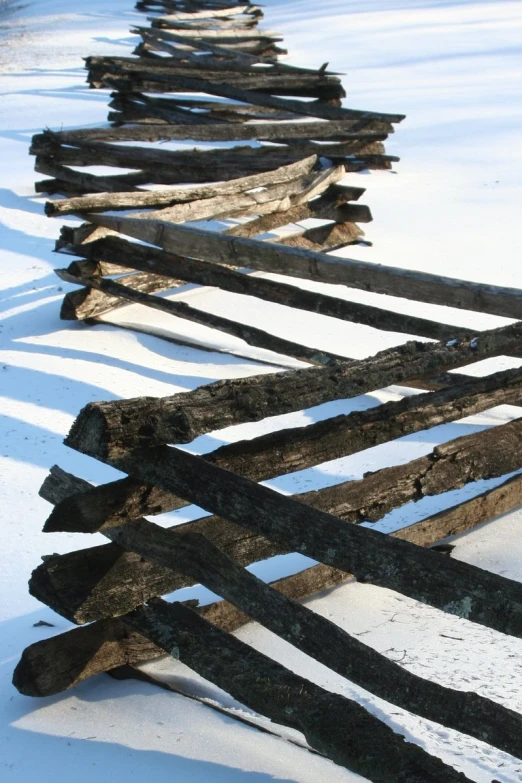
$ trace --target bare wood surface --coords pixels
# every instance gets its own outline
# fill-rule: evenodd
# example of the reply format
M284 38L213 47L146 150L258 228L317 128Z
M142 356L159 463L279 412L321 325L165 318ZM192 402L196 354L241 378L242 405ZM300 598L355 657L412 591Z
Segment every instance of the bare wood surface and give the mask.
M244 265L260 270L329 282L342 283L351 287L433 303L517 318L522 317L522 292L517 289L470 282L426 273L331 256L295 248L270 247L252 240L207 232L184 226L173 226L165 222L108 216L92 215L93 222L180 254L218 263L226 263L229 258L240 259Z
M153 248L131 243L122 238L113 237L84 244L76 244L66 231L64 237L58 241L57 249L89 259L86 263L91 265L89 275L104 275L102 259L112 260L123 268L127 265L142 272L148 271L158 274L172 275L202 285L216 286L235 293L256 296L264 300L370 326L374 328L422 336L445 341L467 334L473 336L474 330L462 330L450 325L341 299L315 292L310 292L292 285L252 275L246 275L225 267L182 257ZM76 261L69 268L73 274L86 274Z
M110 192L71 199L47 202L45 206L46 214L50 216L85 211L91 212L145 207L164 207L189 201L236 194L251 189L288 182L309 174L316 163L317 157L313 155L293 163L274 170L217 184L212 184L196 187L170 188L166 190ZM361 196L365 189L354 187L352 191L354 198Z

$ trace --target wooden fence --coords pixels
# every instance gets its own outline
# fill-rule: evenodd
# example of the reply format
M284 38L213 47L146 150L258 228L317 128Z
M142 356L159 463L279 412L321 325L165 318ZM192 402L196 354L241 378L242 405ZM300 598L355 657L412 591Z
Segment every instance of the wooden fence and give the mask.
M33 140L37 169L55 178L38 187L72 197L48 203L48 214L88 214L87 225L63 228L58 248L77 257L59 276L85 286L64 299L63 317L95 320L121 303L139 302L241 337L248 343L309 363L302 369L216 383L169 397L91 403L79 414L66 441L70 447L123 471L128 477L95 487L55 466L40 491L53 506L45 531L102 532L108 544L46 558L31 575L30 593L80 627L26 648L13 677L19 691L34 696L54 695L100 672L140 677L136 663L169 653L276 723L300 729L312 749L374 781L466 781L466 777L398 734L360 705L297 676L230 634L251 618L339 674L393 704L522 758L522 716L478 694L453 690L414 675L297 601L351 578L381 586L507 634L522 636L522 585L445 556L429 547L521 504L522 470L521 419L440 445L425 457L313 492L287 498L256 482L310 467L522 398L522 367L473 378L454 371L478 360L522 351L522 292L329 256L323 250L358 239L357 223L369 218L368 208L353 204L362 190L339 182L347 167L389 166L380 144L399 117L340 109L342 89L334 73L294 68L277 62L279 36L258 31L259 8L212 1L143 0L139 9L162 14L140 31L139 58L88 58L90 84L118 89L110 119L123 125L110 129L41 134ZM191 282L390 331L433 338L435 342L409 342L360 361L347 360L154 294ZM425 394L221 447L200 458L174 446L232 424L253 421L368 392L395 383L409 383L428 390ZM315 280L515 318L514 324L481 333L301 289L294 278ZM504 476L502 484L387 537L359 523L377 521L394 508L483 479ZM271 140L280 145L227 149L212 154L127 146L113 142L188 138L199 140ZM267 586L244 567L285 552L303 552L319 564ZM167 530L143 518L185 506L192 502L214 514ZM206 606L166 602L157 597L199 582L225 599ZM282 241L261 241L264 232L316 215L329 223ZM179 223L235 216L250 218L220 233ZM137 173L109 177L77 172L75 168L101 164L135 168ZM285 283L243 272L247 269L286 275ZM227 103L183 96L184 92L224 97ZM169 190L144 190L152 175ZM302 114L326 121L285 123ZM150 98L150 93L171 91L177 97ZM107 212L152 209L119 217Z

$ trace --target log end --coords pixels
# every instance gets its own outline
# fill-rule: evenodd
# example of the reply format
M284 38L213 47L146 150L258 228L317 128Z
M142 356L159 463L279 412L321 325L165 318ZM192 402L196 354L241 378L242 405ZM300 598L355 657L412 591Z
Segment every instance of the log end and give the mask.
M64 442L67 446L90 456L103 460L108 457L109 425L104 412L104 403L90 403L81 410Z

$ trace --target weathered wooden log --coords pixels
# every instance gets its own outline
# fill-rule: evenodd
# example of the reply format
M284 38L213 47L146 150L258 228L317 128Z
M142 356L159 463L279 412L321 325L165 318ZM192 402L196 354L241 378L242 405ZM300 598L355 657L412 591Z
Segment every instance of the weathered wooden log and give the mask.
M194 117L206 118L210 121L215 119L237 122L244 122L250 119L257 119L266 122L285 120L301 121L302 117L292 112L279 109L232 102L207 97L177 96L144 95L139 93L126 94L114 92L111 96L110 106L123 111L141 105L153 116L155 108L159 108L169 111L182 108L193 113ZM353 120L354 124L352 132L367 130L382 131L394 127L390 124L371 119L358 118ZM173 118L171 122L175 125L181 121Z
M98 142L79 142L77 147L62 146L50 140L46 145L41 142L31 150L42 153L54 163L76 166L102 165L140 169L150 172L147 179L135 174L131 181L135 184L146 182L207 181L227 180L257 171L265 171L298 161L313 154L334 158L342 162L346 159L351 168L377 167L397 158L393 156L353 153L343 149L343 144L323 145L311 143L302 148L285 145L252 147L248 145L219 150L218 157L214 149L173 150L153 149L142 147L120 146L115 144ZM157 165L162 168L155 174Z
M128 265L142 272L149 271L158 274L174 275L187 281L204 285L216 286L231 292L259 297L264 300L371 326L380 329L422 336L446 341L466 334L474 336L473 330L460 330L452 326L367 305L356 303L309 291L284 283L241 273L209 263L186 258L152 248L128 242L122 238L113 237L82 245L75 243L67 230L62 239L58 240L57 249L87 258L88 268L82 267L80 262L73 262L69 268L71 273L92 276L105 274L102 258L124 267Z
M341 519L224 470L200 458L172 447L158 447L153 449L133 451L116 460L108 460L109 464L144 481L161 487L226 518L326 564L354 574L359 580L386 587L447 612L517 637L522 636L522 584L448 558L442 560L440 555L358 525L345 524ZM461 486L476 477L493 477L521 467L522 422L519 420L487 432L465 438L440 446L427 459L421 472L417 460L409 494L399 487L395 494L395 505L399 494L401 503L407 493L414 499L444 491L452 479L453 486ZM364 480L366 497L371 500L371 485L377 485L384 474L388 478L393 471L400 474L400 468L382 470ZM381 481L379 509L391 502L383 494ZM348 512L359 519L368 517L361 508ZM330 489L321 493L323 499L334 494ZM341 500L340 510L344 519L347 515ZM484 456L486 445L495 446Z
M79 130L56 132L52 134L57 143L75 146L78 142L107 141L105 142L181 140L208 141L213 142L239 140L292 140L307 139L339 141L380 139L393 131L393 127L387 123L372 121L369 128L357 130L360 119L342 120L344 121L279 123L275 122L250 124L243 125L239 124L215 123L200 125L188 128L184 124L155 127L93 128ZM33 136L32 148L37 151L40 140L43 148L47 142L47 132Z
M321 83L321 81L303 77L289 77L285 74L253 76L249 78L246 74L220 71L189 71L179 68L180 74L173 73L174 68L156 69L147 69L143 66L138 70L127 72L113 65L106 68L91 68L88 78L90 86L96 88L107 87L127 92L174 92L181 93L194 91L193 79L201 78L205 84L225 85L231 88L251 89L263 94L283 96L295 96L309 98L317 98L322 101L339 102L346 94L340 84L330 83Z
M172 652L184 630L186 636L178 647L180 659L204 676L222 687L248 706L266 714L274 720L302 731L310 745L342 765L369 778L376 783L406 780L426 783L444 779L448 781L465 781L466 777L408 742L353 702L325 691L297 676L235 639L207 626L203 620L177 604L173 609L176 616L183 616L183 625L176 625L172 633L170 606L161 604L162 614L152 619L147 610L137 610L141 630ZM211 648L218 645L222 653L212 661ZM242 672L235 677L233 671L236 667ZM133 616L131 627L138 627ZM156 602L154 610L161 605ZM209 630L213 637L206 636ZM257 684L250 685L254 678Z
M321 254L294 248L278 248L240 237L234 237L181 226L174 226L164 222L111 216L92 215L92 222L183 255L224 264L231 257L241 260L245 265L260 270L329 282L342 283L352 287L432 303L480 311L515 318L522 317L522 290L471 282L436 275Z
M61 555L54 555L48 558L33 572L30 582L30 593L73 622L82 623L122 614L131 610L145 600L192 584L190 578L155 565L131 553L126 553L113 543ZM522 494L522 477L517 475L500 485L458 505L391 534L393 536L421 546L429 546L446 537L460 534L521 504ZM184 530L202 533L243 566L288 551L283 545L276 544L215 516L170 528L173 534L183 534ZM65 501L75 494L92 490L88 483L54 467L42 486L39 494L53 504ZM161 493L157 488L150 488L151 495ZM321 565L313 568L325 568ZM318 590L322 588L314 583Z
M354 223L347 222L342 224L334 223L304 229L298 227L295 233L287 234L282 237L274 237L267 241L294 247L301 247L309 250L320 251L338 249L353 244L357 244L364 235L364 232Z
M235 194L251 189L289 182L309 174L316 165L317 156L313 155L288 165L282 166L274 170L213 185L198 187L171 188L167 190L109 192L75 199L69 199L46 203L45 208L46 214L50 216L85 211L101 211L148 207L160 207L195 200ZM353 187L347 191L354 199L359 198L365 189Z
M282 91L295 95L337 98L346 97L338 76L322 71L310 72L285 70L276 65L264 68L248 67L236 62L236 68L229 68L226 61L216 65L211 59L211 67L206 67L207 59L199 57L188 57L181 61L178 55L158 58L92 57L85 58L89 81L96 85L111 75L117 75L123 78L152 79L161 74L163 80L174 80L181 79L180 84L183 90L183 79L192 76L210 82L224 82L232 86L241 86L262 91L271 90L278 93Z
M97 453L103 448L102 458L136 443L140 428L148 438L167 443L189 442L204 433L240 422L260 420L269 415L276 415L315 406L334 399L353 396L407 380L430 377L484 358L509 353L522 347L522 324L518 323L501 329L485 332L469 341L447 345L419 343L408 343L365 360L351 362L334 369L312 369L217 382L193 391L159 399L137 398L124 401L91 403L82 410L69 433L68 442L72 447Z
M133 295L140 296L145 296L162 291L173 289L184 284L178 280L148 273L138 273L123 277L113 291L105 291L89 286L66 294L62 303L60 314L61 320L84 320L96 317L127 304ZM74 279L72 275L67 276L62 273L61 278L71 282L85 282Z
M477 736L516 755L520 753L520 725L522 718L474 694L460 694L416 677L349 635L327 620L272 590L221 553L217 548L202 536L188 534L174 542L168 532L144 520L113 531L112 536L118 543L165 567L177 568L229 599L274 632L329 667L391 702L455 729Z
M136 192L139 184L145 184L150 180L139 173L120 176L116 175L102 176L90 174L86 172L79 172L66 166L55 163L53 159L38 155L35 162L35 170L39 173L45 174L55 178L54 182L65 183L70 183L77 192ZM53 191L49 190L50 182L37 182L35 186L36 192L63 192L61 187Z
M403 738L356 703L325 690L296 675L233 637L213 627L186 607L156 601L150 608L137 610L126 622L135 630L145 635L203 676L228 691L235 698L275 721L302 731L310 745L340 764L371 779L375 783L397 783L404 781L431 783L466 781L466 777Z
M335 365L347 358L322 349L307 346L279 337L259 328L243 324L193 307L184 302L167 300L147 293L134 286L130 286L102 278L78 279L78 283L86 283L104 296L109 296L111 305L118 306L122 301L140 304L201 325L207 326L237 337L250 345L295 358L319 366ZM72 276L65 270L55 270L60 278L72 281ZM157 275L147 275L153 278L151 287L157 286ZM60 316L70 315L70 301L67 301L67 311ZM79 308L75 307L74 314L78 319ZM165 278L161 278L162 291L164 288ZM106 312L107 309L95 313ZM91 317L92 313L83 317Z
M174 541L169 533L151 522L143 521L134 525L126 525L111 532L111 538L121 546L165 567L180 570L243 610L246 614L300 650L337 673L378 696L409 711L480 739L516 756L522 755L522 716L473 693L460 693L414 675L329 621L267 585L225 555L203 536L191 533Z

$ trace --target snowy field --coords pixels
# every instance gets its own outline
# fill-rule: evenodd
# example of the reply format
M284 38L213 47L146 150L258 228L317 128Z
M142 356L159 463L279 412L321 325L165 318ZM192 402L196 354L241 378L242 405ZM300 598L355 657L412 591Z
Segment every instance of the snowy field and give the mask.
M104 674L61 696L36 700L20 696L11 685L12 672L24 647L70 625L27 594L27 580L42 554L67 551L100 543L101 537L40 533L50 508L36 493L54 463L97 484L115 478L116 472L66 448L62 441L79 409L92 400L168 395L218 379L274 371L279 361L230 338L172 319L154 317L158 328L218 350L200 351L108 325L91 328L58 320L60 302L67 287L52 272L64 261L51 252L62 221L43 216L43 199L34 196L33 159L28 156L29 138L44 127L67 129L105 122L108 92L87 90L81 57L91 54L129 54L136 43L128 27L145 18L132 9L132 0L92 1L85 12L65 0L0 2L1 107L0 112L0 262L1 266L0 377L2 564L0 571L0 697L5 718L0 727L0 780L18 783L37 781L125 781L162 780L234 783L353 783L364 779L286 742L251 729L194 702L138 682L115 682ZM351 257L522 288L519 229L522 200L522 146L519 141L522 109L522 3L495 0L326 0L266 0L266 26L282 32L292 63L316 67L329 60L331 69L343 72L348 107L408 114L387 143L387 153L401 155L394 172L351 174L350 182L368 188L361 201L370 205L375 220L365 228L373 246L350 249ZM386 590L351 583L307 603L407 669L451 687L477 692L522 712L522 642L447 615ZM419 719L362 691L252 623L238 634L289 667L328 688L360 700L399 731L479 783L522 781L522 763L480 742ZM406 461L430 452L435 444L520 416L520 408L506 406L269 483L290 494L362 476L366 471ZM359 359L405 338L317 316L291 317L290 311L266 305L253 313L246 302L234 297L234 316L259 326L268 317L277 333ZM516 511L459 539L453 556L515 579L522 579L522 512ZM292 426L397 398L410 391L396 387L355 399L204 436L191 446L199 452L282 425ZM491 328L509 321L346 290L344 296L476 328ZM482 483L402 508L383 519L382 529L401 527L484 489ZM146 667L188 690L239 708L229 697L176 662L166 659ZM231 298L211 290L188 290L175 295L221 314L230 313ZM293 556L254 567L255 572L270 580L303 565ZM135 323L152 318L133 305L112 315L114 322ZM506 368L522 362L500 358L493 366ZM33 626L43 619L55 628ZM206 597L201 589L183 593Z

